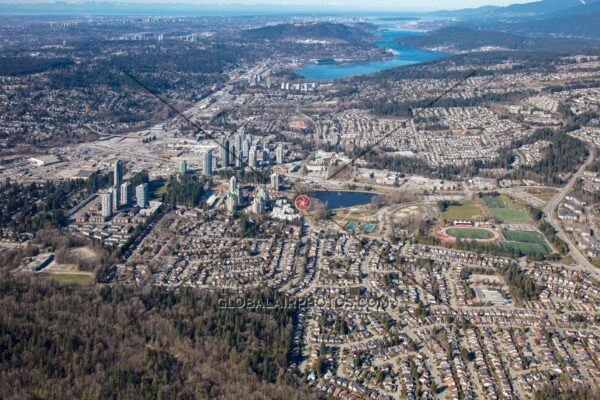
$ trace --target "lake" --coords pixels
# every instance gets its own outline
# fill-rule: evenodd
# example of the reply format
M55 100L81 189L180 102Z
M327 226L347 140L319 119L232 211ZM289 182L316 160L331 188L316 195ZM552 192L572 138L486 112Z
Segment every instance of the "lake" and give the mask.
M326 203L329 209L352 207L355 206L370 204L375 197L380 195L377 193L355 192L349 191L317 191L312 193L311 192L311 197Z
M428 51L395 44L393 40L403 37L419 35L421 32L405 30L389 29L388 30L375 32L383 38L375 43L378 46L382 46L394 50L396 54L391 59L376 61L370 61L348 65L330 64L319 65L312 63L307 63L301 68L293 71L307 79L322 80L338 79L356 75L369 74L392 68L414 64L442 57L446 55L445 53Z

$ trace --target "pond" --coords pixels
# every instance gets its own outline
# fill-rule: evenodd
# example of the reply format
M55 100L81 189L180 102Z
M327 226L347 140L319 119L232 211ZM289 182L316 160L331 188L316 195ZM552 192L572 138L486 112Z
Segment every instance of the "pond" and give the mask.
M358 192L350 191L316 191L311 194L311 197L315 198L326 204L329 209L343 208L364 205L372 203L375 197L380 195L377 193Z

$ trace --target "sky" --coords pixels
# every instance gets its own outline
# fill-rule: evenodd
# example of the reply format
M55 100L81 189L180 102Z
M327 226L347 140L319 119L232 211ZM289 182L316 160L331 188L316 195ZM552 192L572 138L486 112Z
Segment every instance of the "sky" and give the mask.
M278 8L326 10L353 10L376 11L380 10L397 11L444 10L477 7L487 5L505 5L529 2L525 0L421 0L417 1L411 0L118 0L66 0L62 1L48 0L0 0L0 4L18 4L21 8L27 3L87 3L129 3L139 5L151 5L171 3L186 4L214 9L248 8L248 7L260 9L271 6Z

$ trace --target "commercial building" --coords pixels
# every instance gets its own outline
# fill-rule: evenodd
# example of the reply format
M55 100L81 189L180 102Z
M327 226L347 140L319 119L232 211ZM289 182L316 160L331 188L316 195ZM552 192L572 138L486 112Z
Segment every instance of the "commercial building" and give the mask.
M268 200L266 190L261 186L258 191L258 192L254 198L252 205L252 211L254 214L261 215L265 213L266 208L266 204Z
M250 168L255 168L256 166L256 150L257 149L253 148L249 151L248 162L248 164Z
M229 153L230 145L229 140L225 139L222 144L221 149L221 163L222 167L226 167L229 166Z
M277 145L276 150L276 163L279 164L283 164L284 160L284 155L283 146L281 143Z
M109 219L112 215L113 203L112 205L113 197L113 196L111 192L106 192L108 193L103 193L101 196L101 214L104 219Z
M235 159L235 164L236 168L243 168L243 154L241 148L237 151L237 153Z
M183 161L180 161L179 168L180 174L181 176L185 176L187 173L187 163L185 160L181 160Z
M121 184L120 191L121 191L120 195L121 197L120 202L121 206L126 206L130 204L132 195L131 190L131 186L132 186L130 182L126 181Z
M149 192L148 183L144 183L139 185L136 187L136 195L137 205L142 208L146 208L148 206L149 202Z
M120 186L115 186L112 190L113 198L112 202L113 212L118 212L120 205L121 194L120 193Z
M114 187L118 187L122 182L123 178L123 161L118 159L115 163L114 168L114 172L113 179L114 177L113 185Z
M250 137L247 137L244 143L243 150L243 154L246 159L249 156L249 152L252 146L252 141Z
M236 148L238 151L239 152L243 154L243 148L245 144L245 136L243 131L241 131L240 134L238 134L236 142Z
M228 213L234 213L239 205L241 201L241 191L236 177L232 176L230 179L228 189L226 201L226 208Z
M271 176L271 189L277 191L278 191L280 186L280 182L279 175L275 173L274 172Z
M203 171L206 176L212 176L212 167L213 161L212 156L212 152L213 151L209 150L204 154L203 165Z

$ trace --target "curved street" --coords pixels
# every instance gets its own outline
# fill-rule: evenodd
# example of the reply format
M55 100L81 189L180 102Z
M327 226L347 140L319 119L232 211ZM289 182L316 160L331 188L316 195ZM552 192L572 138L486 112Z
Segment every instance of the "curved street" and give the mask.
M567 243L569 247L570 253L579 265L593 276L599 278L600 274L596 268L590 262L585 255L583 255L572 241L565 233L556 217L556 209L560 203L570 191L586 169L594 159L594 153L592 149L590 149L590 153L587 159L573 175L564 187L548 202L544 208L544 212L547 220L557 232L558 237Z

